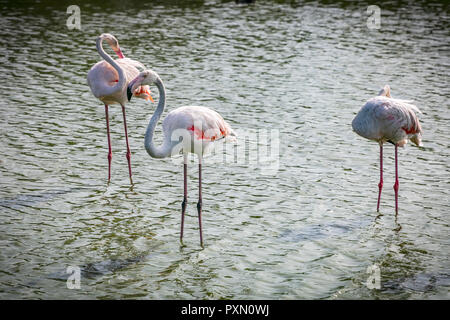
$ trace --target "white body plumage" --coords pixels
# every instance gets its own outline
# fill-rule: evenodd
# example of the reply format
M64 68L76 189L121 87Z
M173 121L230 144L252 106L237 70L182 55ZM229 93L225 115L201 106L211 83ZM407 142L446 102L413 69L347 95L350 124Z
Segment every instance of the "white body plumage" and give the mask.
M391 98L389 86L385 86L385 88L381 91L379 96L369 99L361 109L353 120L352 124L353 129L359 136L382 143L388 141L403 147L407 143L408 139L417 145L422 146L421 139L422 130L416 113L420 113L419 109L409 101Z
M138 75L140 71L138 68L145 68L145 66L139 62L128 58L127 58L113 60L123 71L125 79L125 85L116 88L116 90L111 91L111 89L118 84L119 79L119 75L116 69L111 64L104 60L97 63L90 69L87 78L88 83L94 96L103 102L108 105L120 103L119 104L125 105L127 101L126 90L127 92L127 84Z

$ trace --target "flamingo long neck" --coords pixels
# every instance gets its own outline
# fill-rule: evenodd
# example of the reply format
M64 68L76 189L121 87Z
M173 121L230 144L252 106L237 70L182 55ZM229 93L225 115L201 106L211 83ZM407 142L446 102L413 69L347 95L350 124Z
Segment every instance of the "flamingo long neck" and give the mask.
M144 144L147 151L150 156L154 158L165 158L170 156L173 145L174 144L170 141L170 137L165 135L163 144L160 146L155 146L153 140L154 131L157 124L164 110L165 106L165 90L164 85L160 79L158 78L155 82L159 92L159 98L158 105L150 121L146 131Z
M113 94L119 90L124 89L126 85L126 79L124 73L122 69L104 50L102 44L103 40L100 36L96 41L96 45L98 52L102 58L115 68L118 73L119 77L118 83L115 85L108 88L104 95L106 95Z

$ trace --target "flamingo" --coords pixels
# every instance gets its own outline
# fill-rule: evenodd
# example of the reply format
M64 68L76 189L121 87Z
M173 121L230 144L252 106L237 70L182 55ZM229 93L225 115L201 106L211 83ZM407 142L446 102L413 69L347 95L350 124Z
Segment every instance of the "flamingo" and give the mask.
M183 237L184 219L187 201L187 159L188 153L192 153L197 154L199 161L199 195L197 205L200 239L200 244L203 248L202 224L201 220L202 208L202 158L204 154L214 142L220 139L225 138L235 141L236 135L228 123L224 120L220 114L209 108L198 106L186 106L180 107L170 112L163 121L163 128L164 140L162 146L155 146L153 140L155 128L160 118L165 107L165 88L163 83L158 74L151 70L145 70L129 83L127 93L129 101L138 86L155 84L159 92L159 99L157 107L149 123L146 131L144 144L147 152L152 158L165 158L182 151L184 158L184 195L182 204L180 242L182 242Z
M104 103L105 109L107 132L107 137L109 150L108 157L108 182L110 182L111 176L111 165L112 153L110 136L108 106L111 104L120 104L122 108L123 117L127 151L126 156L128 163L129 175L131 184L133 185L131 167L131 154L129 146L126 121L125 103L127 102L126 90L128 82L139 74L138 68L146 68L142 64L129 58L125 58L119 46L118 41L112 34L104 33L97 38L96 43L98 52L104 60L97 63L88 71L87 80L88 84L94 96ZM142 86L135 89L134 96L148 100L152 100L148 86L147 87ZM120 59L114 60L104 51L102 43L105 39Z
M370 140L378 141L380 148L380 180L378 186L379 190L378 195L377 208L377 212L379 212L381 193L383 185L383 143L388 142L394 144L395 148L395 182L393 187L395 192L395 212L398 213L398 192L399 188L398 173L398 163L397 150L398 146L402 147L410 140L418 146L422 146L421 138L422 134L422 130L416 113L421 113L419 109L409 101L391 98L389 85L385 85L378 95L368 100L355 117L352 122L352 129L359 135Z

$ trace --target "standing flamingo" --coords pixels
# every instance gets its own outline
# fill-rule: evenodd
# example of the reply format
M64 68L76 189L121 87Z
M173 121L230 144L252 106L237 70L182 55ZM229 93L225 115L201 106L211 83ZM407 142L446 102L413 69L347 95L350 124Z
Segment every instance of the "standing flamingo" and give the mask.
M392 98L390 94L390 87L386 84L377 96L367 101L352 121L353 130L359 135L365 138L379 142L380 149L380 181L378 185L379 189L377 207L377 212L379 212L381 192L383 185L383 142L389 142L395 145L395 182L394 186L395 196L395 207L396 215L398 212L398 192L399 186L398 175L397 146L403 147L409 139L418 146L422 146L421 139L422 130L416 112L421 113L419 109L409 101Z
M199 161L199 196L197 206L199 224L200 240L200 244L203 248L202 223L201 224L202 203L202 178L201 174L202 158L205 151L217 140L228 137L232 139L236 136L234 132L229 125L218 113L206 107L194 106L184 106L171 111L163 121L163 126L164 140L161 146L155 146L153 140L154 131L165 107L165 90L164 85L157 73L151 70L145 70L129 83L127 95L129 100L138 86L155 84L159 92L159 98L158 105L148 125L145 136L145 147L149 155L154 158L165 158L182 151L184 158L184 196L182 204L181 225L180 241L182 241L184 224L184 218L187 201L187 157L188 153L193 153L197 154ZM183 137L180 144L180 137Z
M131 154L128 141L127 127L126 122L125 105L127 98L126 90L128 82L139 74L138 68L146 68L142 64L131 59L125 58L119 46L117 39L111 34L104 33L99 36L96 41L97 51L104 60L97 63L92 67L88 73L87 78L88 84L94 96L104 103L105 107L108 147L109 147L108 160L108 183L111 178L111 163L112 155L110 135L109 124L108 105L117 103L122 106L127 151L126 155L128 163L130 181L133 185L131 167ZM137 87L133 94L139 98L152 99L148 87ZM104 50L102 44L105 39L120 58L114 61Z

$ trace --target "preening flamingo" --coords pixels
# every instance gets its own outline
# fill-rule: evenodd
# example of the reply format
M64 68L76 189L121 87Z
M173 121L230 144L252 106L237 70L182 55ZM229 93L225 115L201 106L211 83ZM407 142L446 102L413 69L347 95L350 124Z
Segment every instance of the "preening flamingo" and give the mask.
M235 140L235 134L228 123L224 120L220 114L206 107L194 106L186 106L180 107L170 112L163 121L163 128L164 140L162 146L155 146L153 140L154 131L165 107L165 88L163 83L158 74L151 70L145 70L129 83L128 88L128 99L130 99L138 86L155 84L159 92L159 98L158 105L148 125L145 136L145 147L149 155L154 158L165 158L177 153L182 152L184 157L184 196L182 205L180 241L183 239L184 218L187 201L187 159L188 153L193 153L197 154L199 161L199 196L197 206L199 224L200 240L201 247L203 246L202 225L201 221L202 207L202 178L201 174L202 158L206 150L216 141L223 138L228 138Z
M99 36L96 41L97 51L104 60L97 63L92 67L88 73L87 78L88 84L94 96L104 103L105 107L108 147L109 147L108 160L108 183L111 178L111 164L112 154L109 125L108 105L113 104L120 104L122 107L127 151L126 155L128 163L130 181L133 185L132 179L131 164L131 154L129 146L126 121L125 104L127 101L127 86L130 81L139 74L139 68L145 69L145 66L134 60L124 57L117 40L113 35L105 33ZM134 95L140 98L148 99L152 100L148 86L141 86L134 91ZM105 39L120 59L114 60L104 51L102 43Z
M395 207L396 215L398 212L398 188L399 190L397 151L398 146L402 147L407 143L408 139L418 146L422 146L421 140L422 130L416 113L421 113L419 109L409 101L392 98L390 94L390 88L387 84L379 93L379 95L368 100L355 117L352 122L353 129L358 135L371 140L378 141L380 148L380 181L378 185L379 189L377 207L377 212L379 212L381 192L383 185L383 142L389 142L395 145L395 182L394 186L395 196Z

